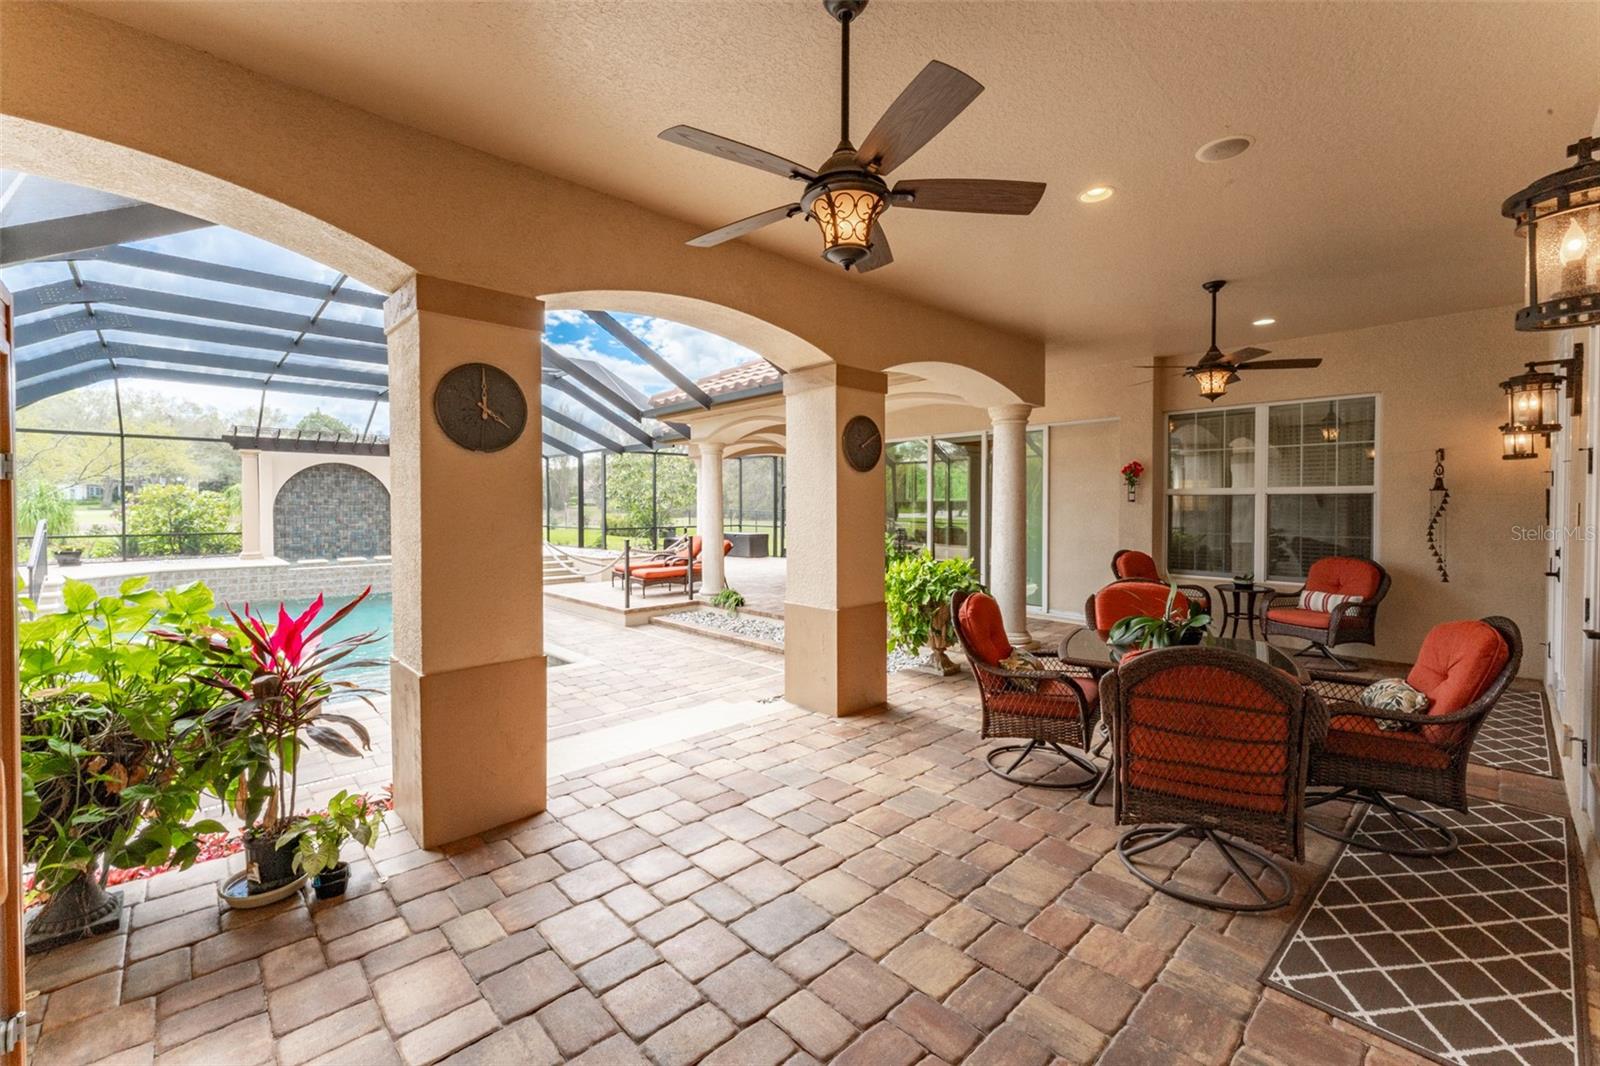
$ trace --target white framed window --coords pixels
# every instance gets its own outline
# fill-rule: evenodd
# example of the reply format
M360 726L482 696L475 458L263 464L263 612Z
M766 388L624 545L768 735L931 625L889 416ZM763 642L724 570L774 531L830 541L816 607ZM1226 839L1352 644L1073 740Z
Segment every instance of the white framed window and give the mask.
M1378 398L1371 395L1327 398L1167 414L1167 567L1174 573L1201 576L1252 575L1259 580L1294 583L1303 579L1313 562L1330 555L1374 556L1377 514Z

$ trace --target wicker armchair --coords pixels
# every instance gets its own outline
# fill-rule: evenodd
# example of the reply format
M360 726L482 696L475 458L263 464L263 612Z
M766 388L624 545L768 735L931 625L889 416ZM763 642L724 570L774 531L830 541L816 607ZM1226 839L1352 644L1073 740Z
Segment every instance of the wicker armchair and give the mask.
M991 771L1010 782L1044 788L1075 789L1088 787L1097 780L1101 771L1090 759L1062 745L1085 749L1099 712L1098 684L1085 669L1058 664L1041 670L1012 670L1001 665L1014 651L1006 637L1001 612L993 598L983 593L955 592L951 605L956 632L978 683L982 710L981 736L985 738L1017 738L1026 742L993 747L984 755ZM1047 768L1030 776L1017 772L1031 755L1047 761ZM996 761L1013 753L1017 757L1003 769ZM1055 657L1041 654L1037 656L1046 664L1056 663ZM1060 774L1071 769L1079 773L1062 780Z
M1112 572L1115 578L1147 580L1167 584L1167 579L1162 576L1154 560L1148 553L1132 549L1119 549L1113 556L1111 563ZM1178 588L1190 603L1190 610L1211 614L1211 593L1201 585L1179 583Z
M1096 630L1104 637L1116 623L1126 617L1139 616L1159 617L1164 612L1170 589L1167 584L1141 578L1117 579L1090 595L1085 602L1085 621L1087 626ZM1191 600L1187 596L1174 602L1174 617L1186 618L1193 608Z
M1260 622L1264 640L1279 635L1306 640L1309 645L1298 654L1316 653L1331 661L1334 666L1323 669L1352 670L1357 665L1340 657L1331 650L1336 645L1346 643L1374 644L1377 609L1388 592L1391 581L1383 567L1373 561L1349 557L1326 557L1312 564L1303 587L1292 592L1276 593L1266 598L1260 608ZM1319 593L1334 598L1328 610L1315 610L1300 606L1302 593ZM1356 600L1340 601L1340 597L1360 597Z
M1466 788L1468 755L1483 721L1518 672L1522 651L1520 631L1511 619L1497 617L1442 623L1427 634L1407 682L1431 697L1427 712L1414 714L1374 709L1352 702L1361 686L1320 680L1315 687L1329 698L1327 734L1312 749L1307 806L1342 800L1366 803L1387 813L1390 822L1379 832L1341 833L1312 824L1313 830L1362 848L1407 856L1445 855L1456 849L1455 832L1428 814L1395 803L1385 794L1395 794L1463 811L1468 807ZM1380 719L1406 722L1415 727L1410 731L1382 731L1375 724Z
M1243 654L1217 648L1171 648L1125 657L1115 672L1103 678L1102 699L1114 739L1116 778L1115 817L1117 824L1137 826L1121 837L1116 850L1129 872L1160 892L1197 905L1232 911L1263 911L1284 905L1293 895L1293 882L1272 853L1298 861L1303 857L1303 809L1308 739L1326 721L1320 698L1287 675ZM1224 895L1228 882L1211 895L1154 876L1134 860L1139 856L1185 837L1216 847L1244 891Z

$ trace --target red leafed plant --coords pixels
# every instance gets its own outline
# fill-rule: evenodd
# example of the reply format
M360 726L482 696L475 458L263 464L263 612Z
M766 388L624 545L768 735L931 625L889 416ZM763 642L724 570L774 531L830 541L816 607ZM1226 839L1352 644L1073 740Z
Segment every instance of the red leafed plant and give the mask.
M357 757L362 753L337 727L343 727L370 751L370 736L358 719L327 709L330 698L358 698L370 704L369 695L378 691L332 676L340 670L381 665L377 660L351 660L350 656L379 639L372 631L325 643L322 637L370 594L370 587L317 624L325 603L321 595L297 617L281 605L272 624L245 607L242 615L229 609L243 642L213 633L205 647L208 669L196 679L235 697L208 712L202 720L214 739L216 753L210 773L213 788L250 827L274 831L296 810L296 781L299 759L306 740L339 755Z
M1135 488L1145 471L1143 464L1136 459L1124 465L1120 472L1129 490Z

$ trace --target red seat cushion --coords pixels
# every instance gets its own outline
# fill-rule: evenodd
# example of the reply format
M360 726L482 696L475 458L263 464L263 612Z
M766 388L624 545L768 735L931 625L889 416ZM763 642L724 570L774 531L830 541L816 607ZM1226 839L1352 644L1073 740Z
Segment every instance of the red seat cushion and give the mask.
M1317 612L1295 607L1270 608L1267 613L1267 620L1281 624L1326 631L1331 617L1329 613Z
M991 711L1042 717L1075 719L1081 717L1082 712L1074 692L1068 683L1051 679L1039 681L1037 692L1005 691L988 696L988 705ZM1075 678L1091 708L1099 704L1098 684L1091 678ZM1040 699L1040 695L1053 698Z
M1118 578L1139 578L1160 582L1161 578L1154 559L1145 552L1134 550L1122 550L1114 557L1113 568Z
M680 565L674 566L656 566L640 568L635 568L632 573L633 577L647 581L669 580L684 577L687 572L687 567Z
M1104 636L1121 619L1136 616L1160 617L1165 610L1170 588L1165 584L1142 581L1119 581L1103 587L1096 593L1094 601L1094 627ZM1188 617L1190 605L1188 600L1181 594L1174 598L1172 613L1174 618L1180 620Z
M1367 560L1351 557L1330 556L1313 563L1307 575L1305 586L1306 591L1330 593L1345 596L1357 596L1368 599L1376 595L1381 579L1381 572L1375 564Z
M1288 797L1288 710L1279 697L1252 681L1213 666L1187 665L1169 668L1144 680L1128 695L1126 749L1129 759L1125 780L1132 788L1219 805L1265 812L1282 811ZM1226 703L1214 702L1216 693L1225 693Z
M1431 769L1443 769L1449 766L1449 755L1439 748L1423 732L1379 730L1375 719L1359 715L1335 713L1331 716L1326 736L1322 743L1322 749L1331 754L1368 761L1413 766Z
M1460 710L1476 700L1494 681L1506 664L1510 653L1505 641L1493 627L1480 620L1463 620L1443 623L1430 630L1407 677L1407 683L1430 696L1429 715L1444 715ZM1463 723L1442 726L1424 726L1422 732L1434 744L1448 744L1458 736Z
M989 595L980 592L969 595L962 603L957 622L969 648L987 665L994 665L1011 655L1014 649L1006 636L1001 612L996 601Z

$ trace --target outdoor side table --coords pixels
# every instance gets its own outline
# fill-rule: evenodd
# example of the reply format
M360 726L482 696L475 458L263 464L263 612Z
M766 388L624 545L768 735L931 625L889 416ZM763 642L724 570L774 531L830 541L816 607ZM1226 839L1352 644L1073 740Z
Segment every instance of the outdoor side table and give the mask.
M1269 586L1258 584L1239 586L1231 581L1214 585L1225 613L1218 631L1219 635L1226 633L1237 638L1241 621L1245 623L1247 637L1257 639L1257 603L1264 596L1271 596L1276 590Z

